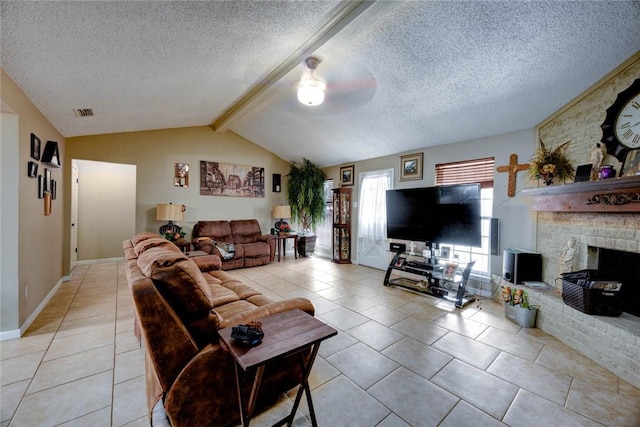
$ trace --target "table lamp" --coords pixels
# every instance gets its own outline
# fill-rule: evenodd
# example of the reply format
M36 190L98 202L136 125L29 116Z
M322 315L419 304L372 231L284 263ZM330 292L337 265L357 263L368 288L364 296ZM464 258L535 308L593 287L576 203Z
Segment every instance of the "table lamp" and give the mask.
M171 204L157 204L157 209L156 220L161 221L168 221L168 223L160 227L159 231L161 235L165 235L167 233L178 233L182 229L173 223L173 221L182 221L184 216L184 211L186 211L186 205L175 205Z
M273 207L272 214L272 218L280 218L274 225L276 230L280 230L282 226L289 224L283 219L287 219L291 217L291 207L288 205L277 205Z

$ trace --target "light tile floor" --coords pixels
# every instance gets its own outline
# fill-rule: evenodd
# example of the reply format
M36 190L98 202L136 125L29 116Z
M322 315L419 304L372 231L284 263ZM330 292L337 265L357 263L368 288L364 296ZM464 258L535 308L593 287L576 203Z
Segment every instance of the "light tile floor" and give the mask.
M449 302L382 285L384 272L354 265L338 265L317 257L297 259L289 257L266 266L232 271L235 276L275 299L300 296L313 300L319 318L339 329L339 334L323 343L310 380L319 426L372 426L389 427L412 426L640 426L640 390L538 329L522 329L505 318L500 305L488 299L457 310ZM122 263L98 263L77 267L22 338L0 343L1 426L148 426L145 407L144 352L132 334L132 305ZM256 417L253 426L270 425L289 411L294 390L275 407ZM307 407L302 404L294 425L309 426ZM168 425L159 412L154 421L156 425Z

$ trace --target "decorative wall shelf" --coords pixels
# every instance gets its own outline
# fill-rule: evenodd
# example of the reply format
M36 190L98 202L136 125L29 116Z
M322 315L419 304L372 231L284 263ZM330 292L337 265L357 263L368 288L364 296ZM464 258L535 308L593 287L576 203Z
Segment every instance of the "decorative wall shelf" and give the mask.
M640 212L640 176L613 178L597 181L580 182L553 186L523 189L523 193L533 196L533 211L542 211L583 212Z

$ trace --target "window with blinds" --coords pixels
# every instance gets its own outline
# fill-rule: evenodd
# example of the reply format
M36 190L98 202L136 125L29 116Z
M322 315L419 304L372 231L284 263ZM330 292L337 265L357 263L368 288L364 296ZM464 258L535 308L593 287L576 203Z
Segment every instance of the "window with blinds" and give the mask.
M436 164L436 185L464 184L467 183L480 183L482 188L493 188L494 166L494 157L472 160L446 163Z
M492 214L493 200L494 157L473 160L436 164L436 185L445 185L475 183L480 183L481 189L482 241L481 247L474 247L455 245L443 242L439 244L451 247L454 259L460 265L465 265L472 260L476 261L473 270L477 272L489 273L490 265L490 222Z

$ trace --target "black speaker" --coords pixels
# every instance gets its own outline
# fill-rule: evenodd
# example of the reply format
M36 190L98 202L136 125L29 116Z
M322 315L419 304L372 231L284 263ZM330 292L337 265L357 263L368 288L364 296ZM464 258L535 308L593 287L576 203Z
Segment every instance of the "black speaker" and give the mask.
M490 255L496 256L499 255L499 222L498 218L491 218L490 223Z
M503 252L503 279L513 284L521 283L524 281L541 281L542 277L541 271L542 269L542 259L539 253L526 252L516 249L505 249Z
M272 191L275 192L281 192L281 174L272 174Z
M390 244L390 251L393 252L406 252L406 244L402 243L398 243L392 242Z

